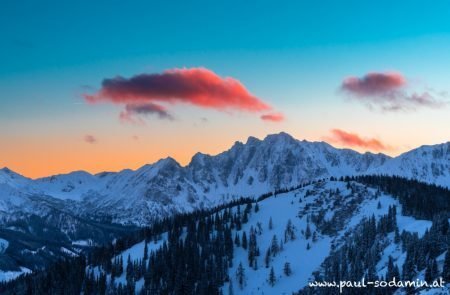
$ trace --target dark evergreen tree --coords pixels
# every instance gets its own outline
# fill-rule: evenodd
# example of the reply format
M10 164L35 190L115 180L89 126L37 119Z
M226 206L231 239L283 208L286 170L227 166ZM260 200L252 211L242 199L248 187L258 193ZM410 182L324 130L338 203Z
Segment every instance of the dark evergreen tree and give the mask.
M242 262L240 262L236 272L236 278L240 288L241 290L245 286L245 282L246 278L245 275L245 270L243 266L242 267Z
M268 282L271 286L274 286L276 282L276 278L275 274L274 269L272 266L269 273Z
M450 280L450 249L447 249L447 251L445 257L442 274L442 277L444 281L449 282Z
M290 276L292 273L291 267L289 262L286 262L284 265L283 271L286 276Z

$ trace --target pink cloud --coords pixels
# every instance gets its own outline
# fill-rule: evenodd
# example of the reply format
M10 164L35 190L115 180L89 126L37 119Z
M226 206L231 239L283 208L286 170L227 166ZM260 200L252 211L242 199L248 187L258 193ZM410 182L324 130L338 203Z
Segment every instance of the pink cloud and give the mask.
M265 121L278 122L280 122L284 120L284 115L281 113L271 113L262 115L261 116L260 118Z
M251 113L272 110L271 106L249 92L238 80L228 77L223 78L210 70L203 68L184 68L167 70L160 74L142 74L127 78L119 77L103 80L101 89L93 94L84 94L85 100L89 103L109 103L125 105L125 109L121 115L122 120L137 114L158 114L160 118L172 118L161 104L168 106L176 104L188 104L203 108L224 111L243 111Z
M379 109L382 111L413 111L420 107L438 108L444 106L445 102L437 98L428 91L419 93L407 91L409 84L406 79L401 73L391 72L379 73L373 72L367 74L362 77L350 77L345 79L341 85L341 90L345 93L349 94L351 97L364 104L371 109Z
M326 140L332 143L335 143L350 147L356 147L363 148L375 151L391 150L392 148L387 145L379 140L374 138L364 138L357 134L348 132L338 129L332 129L331 132L331 137L327 137Z
M355 77L349 77L344 80L341 86L342 89L352 94L360 96L364 96L383 95L389 92L397 90L405 86L406 84L406 80L402 74L393 72L379 73L373 72L367 74L361 78Z
M85 135L83 139L84 139L85 142L91 144L95 144L97 141L96 137L95 137L92 135Z

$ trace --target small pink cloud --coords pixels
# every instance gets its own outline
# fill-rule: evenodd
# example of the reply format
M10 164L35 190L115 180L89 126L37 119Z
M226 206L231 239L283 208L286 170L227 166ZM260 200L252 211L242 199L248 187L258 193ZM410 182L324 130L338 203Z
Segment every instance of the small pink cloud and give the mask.
M261 116L260 118L265 121L277 122L281 122L285 119L283 114L281 113L271 113L262 115Z
M84 138L83 138L86 143L93 144L97 143L97 141L96 137L95 137L92 135L85 135Z

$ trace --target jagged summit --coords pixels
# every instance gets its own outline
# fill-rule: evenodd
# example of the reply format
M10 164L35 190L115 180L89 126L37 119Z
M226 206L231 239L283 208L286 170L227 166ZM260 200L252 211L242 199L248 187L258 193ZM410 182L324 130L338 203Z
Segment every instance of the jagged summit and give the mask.
M174 159L170 157L143 166L136 170L123 170L119 172L107 172L94 175L80 171L33 180L21 176L6 168L0 169L0 182L14 188L22 193L50 196L57 199L78 201L81 205L76 209L88 214L92 212L106 212L115 216L118 222L146 223L154 216L167 215L172 211L182 212L215 205L244 196L257 196L272 190L292 186L315 179L336 176L367 174L378 174L399 175L445 186L450 186L450 143L427 146L423 146L393 158L383 154L359 153L350 149L337 149L325 142L301 141L284 132L269 135L261 140L250 136L245 143L237 142L228 150L216 155L195 154L188 166L182 166ZM89 206L83 208L85 200L89 200Z

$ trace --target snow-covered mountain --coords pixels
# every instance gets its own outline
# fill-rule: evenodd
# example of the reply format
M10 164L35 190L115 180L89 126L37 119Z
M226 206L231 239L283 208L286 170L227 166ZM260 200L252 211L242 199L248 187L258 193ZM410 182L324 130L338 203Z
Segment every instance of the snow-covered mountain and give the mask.
M21 176L5 168L0 171L0 185L1 203L3 212L10 212L10 203L26 196L46 196L51 198L70 202L66 209L79 216L111 217L113 221L121 223L147 224L156 218L167 216L176 212L187 212L201 208L207 208L241 197L255 197L272 190L294 186L315 179L337 176L368 174L384 174L405 176L450 187L450 143L432 146L424 146L393 158L383 154L361 153L348 149L337 149L324 142L299 141L284 132L267 136L263 141L250 136L246 143L236 142L229 150L214 156L197 153L185 168L171 158L163 159L153 164L146 165L134 171L106 172L94 175L80 171L33 180Z
M227 269L227 281L221 286L222 294L293 294L307 287L325 273L330 272L325 261L335 259L333 255L339 255L339 249L346 247L361 235L361 227L366 234L367 230L364 226L371 217L378 227L373 248L374 256L373 264L375 275L379 278L386 278L390 271L390 260L399 270L398 282L404 275L404 266L407 254L405 242L409 239L396 236L400 232L403 237L411 235L419 239L427 235L432 225L431 221L418 219L404 215L402 207L396 197L357 182L323 181L268 198L253 204L240 228L231 226L231 236L234 242L232 261ZM95 279L105 275L105 284L110 292L114 293L132 281L136 294L141 294L142 289L150 284L151 277L138 271L140 264L147 264L148 257L178 240L184 240L186 246L189 233L186 227L169 241L167 233L162 234L158 240L142 240L110 259L113 264L120 261L122 270L112 278L111 272L98 265L91 265L87 270ZM229 216L235 213L239 216L249 208L245 204L220 211L211 216ZM417 288L415 294L440 294L448 294L450 285L443 288ZM254 234L254 244L259 253L250 264L250 246L246 241ZM445 253L439 252L436 259L438 272L442 273ZM385 223L388 217L394 219L395 229L383 230L381 225ZM425 270L418 268L411 280L424 280ZM305 294L339 294L339 288L329 289L329 293L316 293L321 288L313 288L313 292ZM163 267L153 261L153 266L158 268L155 272L162 271ZM209 239L214 239L218 234L212 229ZM129 279L128 273L135 273L135 281ZM356 294L372 294L363 289ZM129 271L129 263L134 265L135 270ZM395 294L406 294L400 288ZM273 269L274 274L272 282L270 274ZM394 294L393 290L382 294ZM344 287L344 292L351 289ZM347 264L351 260L344 259ZM396 213L392 214L394 206ZM321 291L328 291L324 287ZM242 272L238 269L242 266Z
M324 142L299 141L284 133L266 136L262 141L251 136L246 143L236 142L229 150L214 156L197 153L187 166L182 166L170 157L134 170L125 170L118 172L105 172L94 175L80 171L33 180L22 176L6 168L0 170L0 280L14 277L20 274L43 266L47 262L62 256L74 256L87 246L106 242L129 232L133 229L124 225L148 225L157 219L175 214L210 208L244 197L258 197L268 192L296 186L313 180L352 175L375 174L397 175L450 187L450 143L431 146L423 146L393 158L383 154L361 153L348 149L337 149ZM272 197L261 203L261 215L267 206L271 212L279 211L295 218L294 213L317 214L320 203L333 204L333 212L324 213L326 221L338 215L337 224L351 230L356 224L350 220L361 217L358 212L363 212L366 217L380 210L370 205L362 206L373 199L370 190L345 199L328 199L332 190L339 189L344 194L348 189L338 182L310 188L315 197L307 198L308 193L304 190L288 194L286 203ZM307 255L321 255L309 269L300 269L295 278L304 281L330 253L330 242L335 248L339 236L328 236L323 234L318 238L316 250L311 250ZM423 224L411 218L400 217L401 229L412 231ZM265 284L266 274L261 271L255 278L257 284L245 290L252 292ZM404 255L397 247L388 253L401 263ZM306 240L299 240L294 243L296 248L306 247ZM305 227L304 220L295 219L297 228ZM267 216L263 214L252 221L262 223ZM297 203L297 197L305 202L299 207L291 205ZM292 260L305 254L292 252ZM389 205L397 202L390 196L386 201ZM348 203L362 207L347 209ZM264 237L262 243L268 243L268 237ZM283 287L279 291L295 290ZM276 262L279 269L282 262Z

